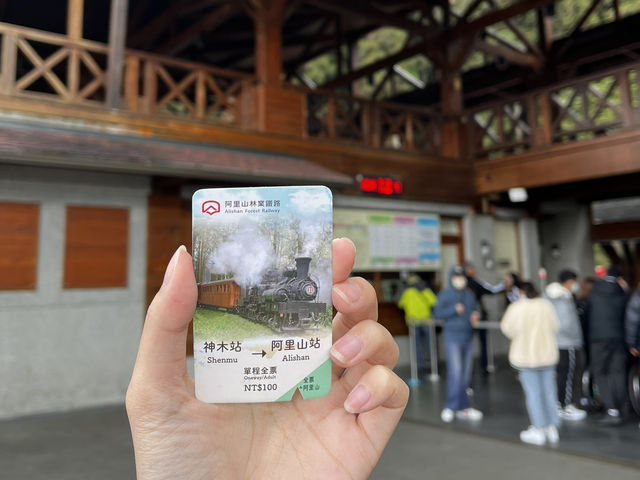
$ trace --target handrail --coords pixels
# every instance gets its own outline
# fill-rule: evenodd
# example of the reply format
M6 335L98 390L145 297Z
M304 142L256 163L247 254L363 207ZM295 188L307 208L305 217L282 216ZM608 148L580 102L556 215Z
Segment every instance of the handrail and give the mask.
M502 99L473 107L464 111L463 115L467 120L468 155L472 159L482 159L492 155L503 155L537 147L547 146L568 140L574 141L606 135L621 128L640 127L640 62L634 61L629 63L543 87L518 95L510 95ZM517 106L517 110L508 111L509 106ZM505 122L510 129L505 136Z
M44 43L50 43L68 47L81 47L104 53L108 53L108 46L99 42L85 39L72 39L66 35L44 31L27 27L19 26L3 22L0 22L0 33L12 33L17 35L26 36L34 40Z
M560 143L605 135L621 129L640 126L640 62L635 60L626 64L546 86L518 95L505 95L499 100L465 109L458 118L460 126L467 130L459 137L460 149L472 161ZM256 76L252 74L136 50L124 51L124 62L121 110L144 115L168 115L188 121L220 123L249 128L256 123L240 115L251 115L252 109L242 100L251 101L252 95L243 95L245 89L255 87ZM80 105L104 106L107 84L108 46L102 43L0 22L1 51L0 95L46 99ZM284 85L285 89L296 90L306 104L305 137L322 137L341 142L354 142L376 148L385 148L440 155L445 121L438 107L409 105L361 98L344 93L295 85ZM455 123L455 118L447 118L447 124Z

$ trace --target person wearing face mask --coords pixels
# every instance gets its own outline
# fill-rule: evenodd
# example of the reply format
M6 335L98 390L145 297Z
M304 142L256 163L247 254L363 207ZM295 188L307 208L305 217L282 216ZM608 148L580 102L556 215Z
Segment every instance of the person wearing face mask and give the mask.
M472 408L467 392L471 379L473 355L473 326L479 321L479 313L477 309L477 301L472 291L468 288L464 268L460 266L454 266L449 271L449 287L439 293L433 312L434 317L444 321L443 334L444 344L447 362L447 396L445 406L441 413L441 419L448 424L455 419L478 421L484 416L479 410Z
M573 295L579 292L579 286L577 279L577 274L571 270L565 269L560 272L558 282L554 282L548 285L545 291L545 296L553 305L559 320L559 324L556 339L559 350L559 359L556 378L557 382L558 398L560 406L559 417L565 420L583 420L587 415L585 411L577 408L580 399L582 375L585 363L585 357L583 349L583 335L579 317Z

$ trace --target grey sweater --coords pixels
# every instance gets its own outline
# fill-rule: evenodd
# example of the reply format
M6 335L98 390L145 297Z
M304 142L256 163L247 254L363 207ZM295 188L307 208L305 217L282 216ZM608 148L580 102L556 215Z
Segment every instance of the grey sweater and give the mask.
M559 349L583 348L583 336L578 314L572 294L559 283L555 282L548 285L545 291L546 298L551 302L555 309L559 320L559 327L556 336L557 343Z

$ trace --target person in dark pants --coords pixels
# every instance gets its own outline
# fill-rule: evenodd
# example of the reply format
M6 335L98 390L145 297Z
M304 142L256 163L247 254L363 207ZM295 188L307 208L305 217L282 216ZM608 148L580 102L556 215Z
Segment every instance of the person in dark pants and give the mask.
M591 360L590 364L593 376L607 412L600 422L607 425L618 425L622 423L621 411L626 399L626 372L627 350L625 345L624 330L625 313L628 297L628 286L622 277L622 269L616 265L612 265L607 272L607 276L596 281L587 303L586 313L589 331L590 349Z
M480 321L487 321L488 317L487 313L482 301L483 296L489 294L497 294L505 291L506 287L505 281L495 285L476 278L476 270L474 265L470 262L466 262L464 266L465 273L467 280L468 287L475 296L480 314ZM478 329L477 331L481 349L480 358L481 369L483 374L489 373L488 368L487 343L486 339L487 333L486 329Z
M587 415L585 411L576 407L580 404L582 375L584 368L583 335L581 326L573 295L579 288L577 281L577 274L570 270L562 270L559 275L558 282L553 282L546 287L545 296L553 305L558 317L559 327L556 333L556 339L559 350L559 362L557 366L557 380L558 400L560 405L559 417L565 420L583 420Z
M640 357L640 287L635 290L630 299L626 309L625 324L625 338L627 346L631 355L636 358Z
M636 365L640 365L640 287L638 287L632 295L627 305L625 321L625 338L628 349L633 358ZM632 404L636 409L636 413L640 414L640 409L637 408L640 403L640 398L638 398L638 392L631 388L630 395L635 395L636 399L632 398Z
M433 310L434 317L444 321L443 334L444 345L447 361L447 394L445 406L441 413L441 419L448 424L455 419L478 421L483 418L482 412L471 407L471 402L467 393L472 375L473 343L473 326L478 321L479 313L476 308L477 304L473 294L467 287L467 281L463 267L454 265L449 271L449 287L442 290L437 297L437 302Z

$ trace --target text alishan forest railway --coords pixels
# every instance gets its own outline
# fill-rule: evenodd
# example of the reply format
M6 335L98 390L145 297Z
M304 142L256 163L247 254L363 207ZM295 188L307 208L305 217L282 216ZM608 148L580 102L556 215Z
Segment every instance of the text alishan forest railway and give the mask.
M295 330L319 327L322 313L326 312L327 303L316 302L319 284L309 276L310 257L299 257L295 259L296 268L282 271L274 270L267 271L260 284L243 287L231 279L202 283L198 285L199 305L205 307L225 310L269 327L275 331Z

